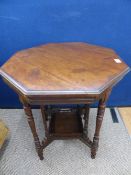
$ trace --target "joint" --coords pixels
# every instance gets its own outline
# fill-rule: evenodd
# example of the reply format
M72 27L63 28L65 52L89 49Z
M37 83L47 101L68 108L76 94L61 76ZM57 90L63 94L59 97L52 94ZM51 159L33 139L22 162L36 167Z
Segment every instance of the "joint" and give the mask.
M24 108L26 115L30 117L31 115L32 117L32 113L30 107L28 107L24 106Z

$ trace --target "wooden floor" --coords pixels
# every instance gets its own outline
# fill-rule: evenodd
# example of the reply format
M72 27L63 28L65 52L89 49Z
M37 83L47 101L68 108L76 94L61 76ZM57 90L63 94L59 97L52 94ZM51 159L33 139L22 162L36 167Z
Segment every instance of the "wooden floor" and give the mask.
M123 120L128 131L130 136L131 136L131 107L121 107L123 108L118 108L119 111Z

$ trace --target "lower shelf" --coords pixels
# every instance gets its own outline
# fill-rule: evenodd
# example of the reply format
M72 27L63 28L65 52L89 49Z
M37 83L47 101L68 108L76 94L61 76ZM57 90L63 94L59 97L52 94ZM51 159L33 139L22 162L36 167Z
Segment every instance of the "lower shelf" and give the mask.
M57 113L53 113L52 116L50 123L49 130L50 135L57 137L78 137L83 134L83 129L82 120L80 116L77 112L55 112Z
M44 120L45 126L48 122L49 126L44 128L48 128L47 131L48 134L42 142L42 149L45 149L49 144L55 140L57 140L62 139L60 140L67 139L78 139L80 140L89 147L91 148L92 146L92 141L88 138L88 134L87 137L83 132L83 124L82 120L81 115L82 114L80 109L66 109L66 111L65 113L65 109L52 109L54 110L50 111L47 122L46 119ZM43 116L45 117L44 114Z

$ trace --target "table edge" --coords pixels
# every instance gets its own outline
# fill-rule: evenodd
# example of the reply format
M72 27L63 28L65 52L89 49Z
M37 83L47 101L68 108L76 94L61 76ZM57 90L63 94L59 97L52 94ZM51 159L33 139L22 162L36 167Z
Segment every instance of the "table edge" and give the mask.
M17 89L24 95L52 95L65 95L69 94L68 95L78 94L82 95L80 94L100 94L106 89L112 85L118 83L131 69L130 67L128 67L117 76L113 79L109 81L103 86L96 90L92 91L82 91L78 90L72 91L64 90L66 91L47 91L33 90L29 90L27 89L19 83L13 78L4 71L1 68L0 71L0 75L5 79Z

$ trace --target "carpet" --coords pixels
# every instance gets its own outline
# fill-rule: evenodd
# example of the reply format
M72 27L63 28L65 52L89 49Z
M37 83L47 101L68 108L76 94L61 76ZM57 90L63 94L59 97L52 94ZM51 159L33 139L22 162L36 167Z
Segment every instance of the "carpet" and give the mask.
M130 138L118 113L117 114L118 119L120 123L113 123L111 115L109 109L106 109L105 115L102 127L101 129L99 149L97 153L96 159L90 159L90 149L79 140L60 140L52 142L44 151L44 160L40 161L35 150L31 132L28 126L28 124L23 110L15 109L17 110L12 109L8 110L4 109L0 109L0 117L7 125L10 130L7 142L3 148L0 152L0 175L88 175L131 175L131 142ZM41 139L43 139L44 135L41 116L39 109L33 110L37 126L37 129ZM92 139L94 131L96 114L96 109L91 109L90 113L89 128L89 137Z

